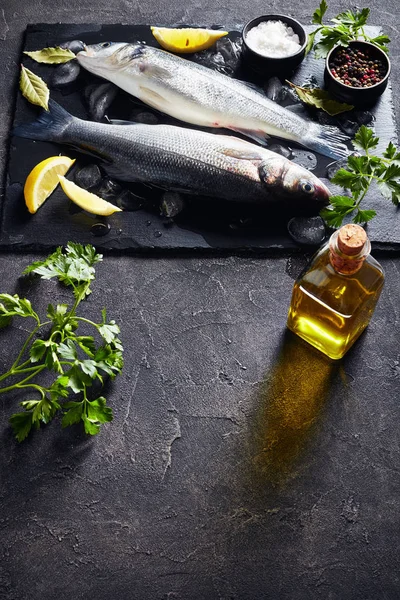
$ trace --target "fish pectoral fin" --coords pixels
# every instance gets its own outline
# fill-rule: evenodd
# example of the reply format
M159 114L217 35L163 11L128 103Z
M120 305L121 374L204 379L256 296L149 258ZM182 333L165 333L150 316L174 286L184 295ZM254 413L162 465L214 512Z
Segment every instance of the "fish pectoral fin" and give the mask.
M277 187L281 185L283 174L284 166L284 162L278 158L271 160L267 161L263 161L258 167L259 176L262 183L268 187Z
M259 152L250 150L228 148L221 151L223 155L234 158L241 160L255 161L262 161L262 157Z
M229 128L233 130L234 131L252 139L258 143L263 146L267 146L267 141L269 137L267 134L260 130L248 130L231 127Z
M102 165L107 174L111 179L115 179L123 181L127 181L127 173L128 172L124 171L112 162L109 162L109 163ZM129 177L129 181L136 181L133 177ZM132 176L132 173L129 173L130 176Z
M144 95L141 97L145 103L158 109L165 113L164 108L167 102L166 98L159 94L153 90L146 87L140 86L140 88Z
M146 64L141 68L141 72L151 77L166 80L164 79L169 79L172 77L172 73L168 70L164 68L157 65Z

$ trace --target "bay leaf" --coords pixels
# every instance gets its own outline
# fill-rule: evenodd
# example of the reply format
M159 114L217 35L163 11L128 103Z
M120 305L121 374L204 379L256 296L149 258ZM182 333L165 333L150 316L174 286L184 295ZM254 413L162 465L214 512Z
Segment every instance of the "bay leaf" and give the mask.
M286 82L296 91L301 101L308 105L321 109L328 113L330 116L334 116L344 112L352 110L354 106L334 100L327 91L320 88L304 88L296 85L289 81Z
M45 82L38 76L28 69L21 65L20 85L20 89L24 97L30 102L42 107L48 111L49 90Z
M58 47L47 47L37 51L25 51L24 53L37 62L41 63L52 64L60 64L65 63L71 60L76 58L76 56L71 50Z

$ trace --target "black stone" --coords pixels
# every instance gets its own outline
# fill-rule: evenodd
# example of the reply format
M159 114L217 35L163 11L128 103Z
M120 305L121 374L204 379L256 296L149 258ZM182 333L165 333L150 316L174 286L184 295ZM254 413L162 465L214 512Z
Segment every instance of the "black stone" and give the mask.
M300 244L318 246L325 240L326 234L325 224L321 217L295 217L290 220L288 224L288 231L293 240Z
M69 61L71 62L64 63L57 66L54 70L51 77L51 81L50 85L53 87L62 87L68 85L76 80L80 73L81 69L79 64L74 60Z

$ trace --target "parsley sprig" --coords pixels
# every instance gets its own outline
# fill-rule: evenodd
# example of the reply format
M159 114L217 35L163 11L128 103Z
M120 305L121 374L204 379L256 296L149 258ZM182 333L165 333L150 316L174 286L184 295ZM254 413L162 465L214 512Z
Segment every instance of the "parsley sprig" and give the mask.
M81 301L91 293L91 285L95 278L95 264L103 260L93 246L69 243L64 251L60 247L43 261L35 262L24 270L24 274L37 274L43 279L57 278L64 285L72 288L74 299L72 306L66 304L48 305L46 319L42 321L28 299L6 293L0 294L0 327L7 326L14 317L31 318L36 323L9 370L0 376L0 394L22 389L26 394L26 399L20 403L24 410L11 416L10 422L17 440L22 442L33 428L39 428L42 423L47 424L59 410L63 412L62 427L83 421L85 432L94 436L99 432L101 424L113 420L112 409L106 405L106 399L102 396L91 398L88 390L97 380L103 386L105 376L113 378L122 371L123 363L123 347L118 337L120 330L114 320L108 321L105 308L102 312L101 322L97 323L76 314ZM54 372L54 378L50 385L42 386L36 380L43 371ZM74 401L65 401L72 393L78 395ZM88 328L94 328L95 336L85 334Z
M390 38L385 34L380 35L372 38L367 35L364 28L369 17L370 12L370 8L363 8L357 11L348 10L339 14L330 21L335 25L327 25L323 23L323 18L328 8L327 0L321 0L319 7L315 11L312 18L312 24L320 25L317 29L308 36L308 41L306 49L306 54L314 47L316 58L324 58L335 45L347 46L351 40L362 39L374 44L382 50L388 52L387 44L390 42ZM320 34L320 40L314 45L316 34Z
M340 227L345 217L356 211L353 219L353 223L365 223L371 220L376 214L375 210L362 210L360 206L373 182L377 184L380 193L386 198L390 199L395 206L399 206L400 198L400 152L391 141L381 157L377 156L371 153L378 145L379 139L370 128L362 126L355 135L353 142L355 149L362 151L366 154L360 156L352 155L347 158L347 169L340 168L331 180L335 184L339 185L351 192L351 196L343 195L335 195L330 198L330 206L323 209L320 213L328 225L335 228Z

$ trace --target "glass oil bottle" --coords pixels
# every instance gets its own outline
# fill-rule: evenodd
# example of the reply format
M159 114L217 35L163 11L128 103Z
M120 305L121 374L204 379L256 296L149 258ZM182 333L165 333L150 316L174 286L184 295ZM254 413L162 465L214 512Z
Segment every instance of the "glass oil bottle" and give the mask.
M311 264L300 276L294 286L287 325L290 330L333 359L342 358L369 323L382 289L384 281L384 274L381 266L370 254L371 246L364 229L358 225L349 224L342 227L333 234L328 242L314 257Z

